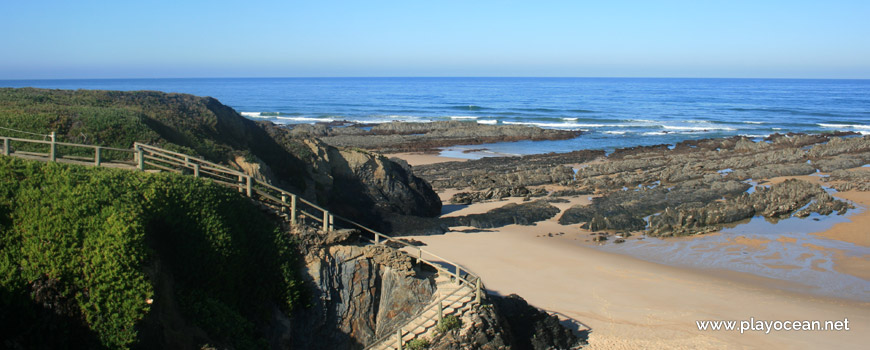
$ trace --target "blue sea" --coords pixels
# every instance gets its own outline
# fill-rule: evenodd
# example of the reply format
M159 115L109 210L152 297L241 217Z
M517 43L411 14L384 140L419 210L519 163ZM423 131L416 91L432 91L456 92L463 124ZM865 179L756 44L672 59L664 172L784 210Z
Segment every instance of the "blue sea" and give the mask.
M607 78L211 78L203 79L21 80L0 82L3 87L34 87L60 89L151 90L175 92L214 97L251 119L272 121L283 124L308 123L344 120L363 123L381 123L395 120L412 121L461 120L474 123L535 125L545 128L583 130L584 134L576 139L559 141L503 143L485 146L492 151L510 154L564 152L579 149L608 149L640 145L671 144L684 140L739 135L761 138L774 133L848 131L870 134L870 80L708 79Z

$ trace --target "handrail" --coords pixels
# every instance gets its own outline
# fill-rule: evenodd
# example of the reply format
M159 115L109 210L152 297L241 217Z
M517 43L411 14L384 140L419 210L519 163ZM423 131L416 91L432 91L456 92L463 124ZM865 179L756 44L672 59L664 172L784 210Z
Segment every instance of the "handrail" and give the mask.
M480 302L484 288L480 277L459 265L421 248L378 232L354 221L331 213L327 210L301 197L239 171L196 157L137 142L133 144L133 149L126 149L71 143L57 142L53 132L50 141L28 139L0 136L3 141L3 155L16 155L11 152L10 141L51 145L47 161L57 162L57 146L88 148L94 149L94 166L102 166L101 151L106 150L133 153L135 166L141 172L148 166L162 170L184 173L182 169L189 169L193 171L193 176L207 179L219 184L237 188L251 198L263 202L267 201L279 206L281 210L290 209L291 223L295 224L297 213L304 217L309 217L322 224L323 231L330 231L334 229L334 221L337 219L361 231L370 233L372 237L371 241L376 245L394 242L405 248L417 249L417 263L424 263L455 278L460 288L437 300L438 305L467 285L469 290L462 298L473 292L477 294L476 302ZM434 303L422 309L397 329L401 333L403 328L433 307ZM439 264L424 258L424 254L455 268L453 273ZM314 211L319 211L318 215L306 211L299 203L306 205ZM373 343L369 347L376 345L392 336L390 331L386 337ZM271 195L268 190L278 192L278 197ZM238 183L227 182L238 179ZM290 197L289 204L286 197ZM467 273L464 278L462 272Z
M400 339L404 337L404 332L412 332L413 329L408 330L404 328L411 322L421 320L418 318L438 305L440 309L438 313L432 316L426 317L421 324L426 324L424 323L432 320L436 317L440 319L442 317L443 307L443 302L465 288L457 288L447 295L446 296L442 296L422 309L412 318L406 323L398 328L397 331ZM393 332L387 332L383 336L364 348L365 349L370 349L394 336ZM465 293L459 297L461 299L466 297L475 292L473 289L466 289ZM448 307L452 306L455 303L449 303Z

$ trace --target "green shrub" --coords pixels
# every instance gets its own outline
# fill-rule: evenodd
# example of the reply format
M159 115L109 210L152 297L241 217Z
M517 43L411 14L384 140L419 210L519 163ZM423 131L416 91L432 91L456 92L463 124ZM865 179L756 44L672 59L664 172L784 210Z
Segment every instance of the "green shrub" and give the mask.
M436 330L440 333L446 333L453 330L461 328L462 322L460 318L454 315L449 315L442 318L442 319L436 327Z
M103 346L110 348L128 348L137 342L138 327L152 307L147 300L161 301L152 283L159 275L172 277L176 300L184 301L180 310L187 320L205 330L212 338L234 348L255 349L263 346L254 326L269 316L268 304L275 303L290 311L301 299L301 284L296 273L296 259L290 238L278 231L274 223L238 193L207 181L171 174L156 174L28 161L0 156L0 320L18 320L17 325L0 330L0 339L27 333L40 338L40 303L73 308L65 318L83 321ZM42 301L36 299L35 287L44 284L52 284Z
M430 343L428 339L422 338L418 338L410 341L406 344L407 349L412 350L419 350L428 349L430 345Z

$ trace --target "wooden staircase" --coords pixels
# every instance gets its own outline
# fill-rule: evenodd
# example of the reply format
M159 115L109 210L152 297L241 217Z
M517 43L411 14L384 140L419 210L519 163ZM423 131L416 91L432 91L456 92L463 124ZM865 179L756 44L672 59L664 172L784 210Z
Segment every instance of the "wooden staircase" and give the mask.
M451 275L440 273L435 278L437 289L435 295L437 299L426 307L415 317L402 326L392 334L388 334L366 348L368 350L374 350L403 349L405 343L421 337L432 337L440 320L444 317L452 315L460 318L467 313L473 311L473 306L479 302L476 295L476 290L467 284L461 284Z

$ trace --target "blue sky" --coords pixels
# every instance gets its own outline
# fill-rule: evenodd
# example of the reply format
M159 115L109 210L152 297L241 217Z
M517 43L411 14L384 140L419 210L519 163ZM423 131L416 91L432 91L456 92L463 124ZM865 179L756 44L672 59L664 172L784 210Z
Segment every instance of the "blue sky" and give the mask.
M786 78L870 78L870 1L762 1L446 1L332 1L219 1L55 1L5 1L0 12L0 79L217 77L372 76L557 76L580 77L759 77Z

